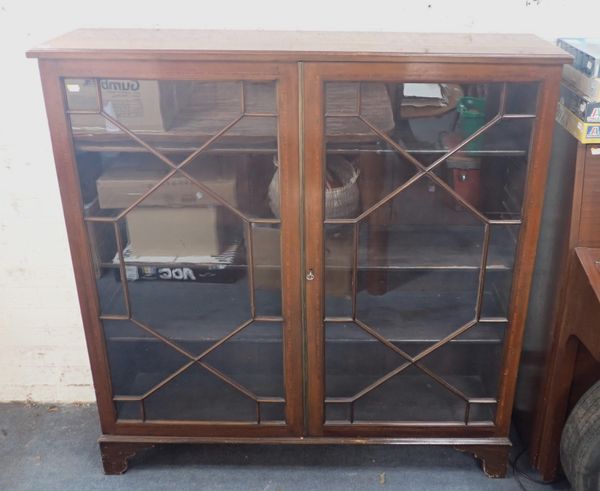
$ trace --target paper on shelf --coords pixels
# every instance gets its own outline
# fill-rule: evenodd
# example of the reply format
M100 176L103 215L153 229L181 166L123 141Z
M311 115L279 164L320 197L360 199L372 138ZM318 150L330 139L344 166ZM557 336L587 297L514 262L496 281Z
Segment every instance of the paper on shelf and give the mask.
M128 244L123 251L123 255L125 263L172 264L213 264L222 265L233 264L240 244L236 242L230 246L221 254L214 256L210 256L206 255L202 256L137 256L132 253L131 244ZM113 264L120 264L118 252L113 259Z
M401 106L424 107L443 107L448 105L448 99L445 88L440 84L406 83L403 88L403 98L401 102Z
M414 83L405 83L403 89L404 97L430 98L437 99L442 99L443 97L442 89L440 84Z

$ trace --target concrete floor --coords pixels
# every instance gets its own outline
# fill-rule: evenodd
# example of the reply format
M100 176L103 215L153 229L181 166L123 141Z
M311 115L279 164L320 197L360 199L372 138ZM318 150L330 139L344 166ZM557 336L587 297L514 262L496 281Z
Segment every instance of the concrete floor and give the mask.
M300 490L436 490L520 490L519 485L510 471L507 479L487 479L472 457L449 448L363 446L359 447L325 446L255 446L242 445L166 446L145 451L132 461L128 472L121 476L104 476L96 440L100 432L95 405L75 405L53 406L9 403L0 405L0 491L45 490L53 491L130 490L260 490L285 491ZM546 486L524 481L526 490L555 489L569 489L567 482Z

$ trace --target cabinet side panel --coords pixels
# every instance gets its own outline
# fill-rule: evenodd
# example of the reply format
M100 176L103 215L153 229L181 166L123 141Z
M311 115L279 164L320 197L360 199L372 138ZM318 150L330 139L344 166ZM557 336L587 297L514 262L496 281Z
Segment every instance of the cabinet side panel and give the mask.
M543 81L540 86L536 124L531 149L531 159L523 207L523 225L521 230L512 290L509 314L510 326L504 353L504 370L498 397L499 401L496 423L498 427L498 434L507 435L509 430L522 341L533 270L535 262L538 235L541 219L547 172L547 164L550 156L552 135L551 131L555 114L561 75L560 68L545 71Z
M534 273L533 274L531 291L522 356L516 394L514 413L515 422L522 438L531 439L534 415L541 391L534 389L541 386L553 324L553 319L557 311L554 299L563 297L559 294L566 264L566 253L569 247L569 232L570 220L569 209L573 200L573 187L576 165L575 158L577 142L566 130L556 123L554 129L552 158L549 164L548 178Z

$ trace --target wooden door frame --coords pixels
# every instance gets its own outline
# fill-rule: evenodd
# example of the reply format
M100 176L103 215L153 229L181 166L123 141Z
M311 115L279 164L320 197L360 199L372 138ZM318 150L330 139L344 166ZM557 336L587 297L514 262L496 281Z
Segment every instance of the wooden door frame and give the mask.
M303 63L303 114L304 232L305 271L313 270L317 280L305 283L305 309L307 348L307 427L309 436L367 437L390 436L405 437L417 435L424 437L504 437L508 436L528 300L535 257L552 135L552 128L558 96L561 70L560 66L531 65L526 67L514 65L472 63L466 58L453 62L429 64L423 63ZM324 299L323 191L324 187L324 82L329 81L402 82L434 82L440 80L446 82L539 82L536 116L531 143L518 249L516 254L508 316L509 324L504 345L503 358L495 424L487 426L450 424L446 425L416 424L325 424L324 411L325 378Z
M140 435L202 437L273 437L300 436L304 432L302 347L301 261L300 196L298 78L297 63L170 61L92 60L42 60L39 63L53 150L73 265L76 273L76 283L99 412L102 432L108 435ZM106 346L99 317L100 311L93 266L83 212L75 154L62 80L64 78L111 78L169 80L276 80L278 84L278 147L280 163L281 215L282 298L285 397L286 401L286 424L197 422L183 421L118 421L113 401Z

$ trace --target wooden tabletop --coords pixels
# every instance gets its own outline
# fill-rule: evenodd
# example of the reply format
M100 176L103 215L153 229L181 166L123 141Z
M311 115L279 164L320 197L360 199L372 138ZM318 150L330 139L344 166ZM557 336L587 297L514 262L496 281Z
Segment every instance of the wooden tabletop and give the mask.
M470 34L363 32L262 31L129 29L83 29L71 32L41 45L27 53L27 57L48 58L120 59L226 59L280 61L366 61L444 61L549 64L570 63L572 57L555 45L529 34Z

